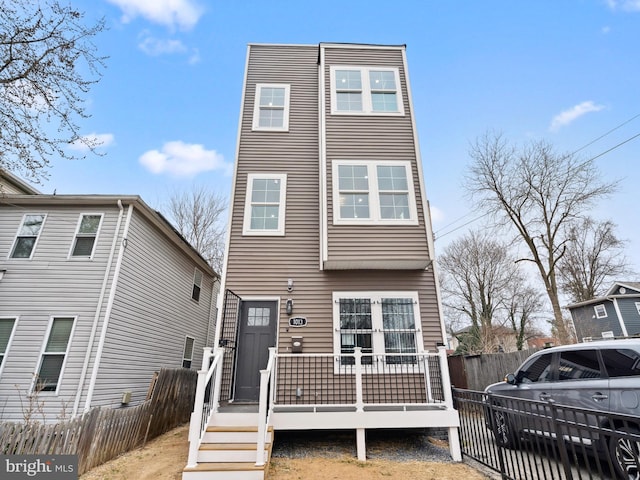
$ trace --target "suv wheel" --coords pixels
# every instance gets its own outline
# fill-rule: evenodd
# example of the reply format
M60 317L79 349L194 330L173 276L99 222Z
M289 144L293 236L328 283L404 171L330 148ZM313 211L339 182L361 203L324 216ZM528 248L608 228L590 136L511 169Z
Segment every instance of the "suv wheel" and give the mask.
M640 441L630 439L623 437L618 437L611 440L609 446L611 458L621 478L631 480L640 480ZM622 428L618 431L640 435L640 430L630 427L628 428Z

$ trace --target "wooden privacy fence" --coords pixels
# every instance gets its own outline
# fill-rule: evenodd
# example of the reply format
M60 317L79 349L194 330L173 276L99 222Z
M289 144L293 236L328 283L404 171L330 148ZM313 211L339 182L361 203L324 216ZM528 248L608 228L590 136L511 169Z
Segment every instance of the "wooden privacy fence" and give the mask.
M159 372L151 398L140 405L124 409L95 408L81 417L68 421L50 425L7 423L0 424L0 454L7 455L42 454L49 455L78 454L79 475L121 454L131 450L145 442L189 420L193 405L197 376L195 371L184 369L164 369Z
M507 373L512 373L522 364L524 360L534 353L537 349L526 350L504 353L469 355L470 356L457 355L448 357L448 363L450 375L450 379L453 386L458 388L481 391L487 386L496 382L502 381Z

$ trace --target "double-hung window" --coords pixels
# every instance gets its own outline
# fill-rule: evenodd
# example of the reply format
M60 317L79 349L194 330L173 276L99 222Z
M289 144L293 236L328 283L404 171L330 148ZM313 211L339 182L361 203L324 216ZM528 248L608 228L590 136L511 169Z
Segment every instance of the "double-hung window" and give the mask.
M185 368L190 369L192 364L193 357L193 353L195 338L188 336L185 338L185 342L183 350L183 356L182 367Z
M285 231L286 174L249 174L247 180L247 189L244 218L243 235L284 235Z
M9 348L13 333L16 322L16 318L0 318L0 372L2 371L2 367L4 363L4 358Z
M255 130L280 131L288 131L289 121L289 107L290 85L284 84L256 84L256 90L252 129Z
M594 306L594 311L597 319L605 318L608 316L607 313L606 308L604 304L599 304Z
M360 224L364 223L379 224L398 224L413 225L417 224L416 206L411 167L409 161L396 161L392 162L378 161L335 160L332 165L333 173L333 207L334 224Z
M371 365L374 359L381 361L383 365L413 364L416 360L415 353L421 351L422 340L419 328L420 317L417 292L335 292L333 296L334 308L334 352L341 354L353 353L355 347L360 347L363 355L362 365ZM341 357L340 364L345 365L354 364L354 359L348 355Z
M37 242L46 218L46 214L29 214L24 215L22 223L18 231L10 256L12 258L30 259L32 256Z
M102 214L82 214L79 220L70 255L71 257L92 258L94 252L96 241L102 220Z
M404 115L400 85L399 71L397 68L379 67L331 66L331 110L333 114L398 115Z
M42 354L35 387L36 391L57 391L60 379L68 351L69 342L75 321L74 317L54 317L51 322L47 338Z

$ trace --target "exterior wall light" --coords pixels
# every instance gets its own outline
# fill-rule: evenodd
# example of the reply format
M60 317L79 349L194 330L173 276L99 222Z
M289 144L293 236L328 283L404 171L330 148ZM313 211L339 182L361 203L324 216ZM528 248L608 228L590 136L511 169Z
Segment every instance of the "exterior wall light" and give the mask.
M288 315L292 314L293 308L293 300L291 299L287 299L286 304L286 312Z
M293 291L293 286L294 282L292 278L289 278L287 281L287 291L289 292Z

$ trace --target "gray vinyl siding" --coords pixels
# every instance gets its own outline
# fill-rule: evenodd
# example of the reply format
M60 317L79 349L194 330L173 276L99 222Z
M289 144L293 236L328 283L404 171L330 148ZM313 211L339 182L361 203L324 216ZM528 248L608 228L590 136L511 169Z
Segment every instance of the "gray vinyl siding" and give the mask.
M636 306L636 302L640 302L640 295L633 298L618 298L617 300L619 309L625 324L628 335L635 335L640 334L640 315Z
M204 271L199 302L191 299L195 263L143 217L136 208L128 231L126 246L118 278L116 295L111 314L91 406L119 407L123 391L132 391L131 406L144 401L154 372L164 368L181 368L185 335L195 338L191 369L197 370L201 367L203 348L207 339L209 315L211 310L213 278Z
M426 238L424 210L420 188L419 173L412 121L412 114L409 102L405 68L401 49L363 49L325 48L324 66L326 131L327 187L328 262L347 264L351 261L364 261L374 259L388 263L419 259L425 262L429 259L428 244ZM414 226L383 226L369 225L363 226L333 225L332 160L363 160L410 161L413 175L413 183L419 224ZM331 115L331 94L330 69L332 65L394 67L399 68L404 116L344 115ZM402 239L400 249L398 239Z
M290 351L291 336L304 336L304 352L333 353L333 309L332 292L337 291L374 291L397 290L418 291L425 347L432 350L442 341L433 274L431 270L395 271L320 271L319 217L320 213L319 190L320 183L318 105L318 46L277 46L251 45L246 76L246 87L241 121L234 195L231 205L231 218L225 286L243 298L268 297L280 299L279 352ZM258 172L287 173L286 219L284 236L243 236L242 232L248 174ZM291 85L289 132L252 132L251 128L256 83L283 83ZM306 316L309 324L303 328L288 328L288 316L284 310L287 298L294 300L293 316ZM352 229L350 240L355 248L362 247L364 238ZM406 229L393 230L396 249L399 236L407 234ZM423 220L421 220L422 238L422 251L427 252ZM294 279L294 291L287 292L288 278ZM376 242L371 250L368 236L366 241L370 256L380 243ZM401 159L415 158L413 147L408 147L412 154ZM348 235L343 235L340 240L348 244ZM405 137L412 139L410 129Z
M612 331L615 336L623 335L613 303L607 299L605 301L582 306L573 308L571 313L578 341L582 341L586 337L598 338L602 337L602 332ZM595 314L594 307L600 304L604 304L608 316L598 319Z
M23 403L39 364L40 354L51 316L77 317L64 369L61 376L59 393L43 392L39 395L44 407L44 420L55 421L64 407L69 415L74 401L92 323L94 318L118 213L115 205L103 208L77 206L72 208L43 206L15 207L3 204L0 208L0 268L8 270L0 284L0 316L15 316L19 318L10 349L7 353L0 383L0 397L3 418L17 420L22 418L20 400L17 390L21 392ZM68 259L69 250L73 240L80 212L105 212L93 259ZM7 258L17 230L21 223L24 213L46 213L47 217L34 253L32 260Z

